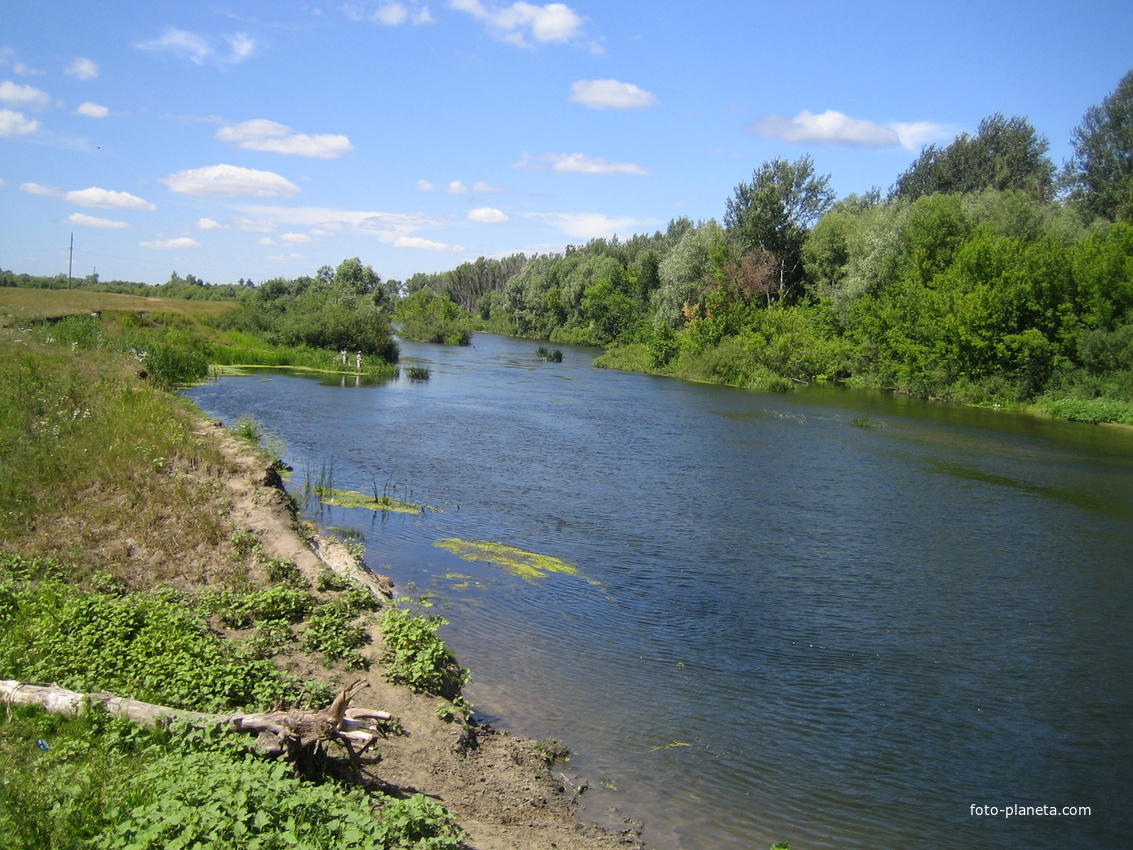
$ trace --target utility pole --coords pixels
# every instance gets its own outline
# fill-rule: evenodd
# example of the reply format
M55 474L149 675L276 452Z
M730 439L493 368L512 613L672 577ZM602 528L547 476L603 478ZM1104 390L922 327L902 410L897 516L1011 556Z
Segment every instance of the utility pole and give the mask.
M68 289L71 289L72 275L73 251L73 230L70 235L70 245L68 271Z

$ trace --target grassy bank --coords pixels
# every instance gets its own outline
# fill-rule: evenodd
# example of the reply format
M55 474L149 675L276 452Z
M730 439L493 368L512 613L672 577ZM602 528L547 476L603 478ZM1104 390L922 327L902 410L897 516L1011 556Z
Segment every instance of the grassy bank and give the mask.
M82 692L103 690L172 707L214 712L325 706L343 680L370 666L377 651L362 653L386 604L360 585L334 574L312 581L291 561L269 557L258 534L239 524L229 479L247 477L247 468L224 451L193 408L167 389L207 367L207 318L217 305L186 302L156 315L148 298L136 310L107 309L104 294L66 301L66 305L4 300L0 333L0 679L50 682ZM324 771L298 779L286 765L257 756L227 732L170 727L147 731L93 709L70 719L29 707L0 714L0 844L6 847L456 847L461 833L442 806L419 795L396 799L342 784L330 758ZM421 642L421 651L437 657L436 636Z

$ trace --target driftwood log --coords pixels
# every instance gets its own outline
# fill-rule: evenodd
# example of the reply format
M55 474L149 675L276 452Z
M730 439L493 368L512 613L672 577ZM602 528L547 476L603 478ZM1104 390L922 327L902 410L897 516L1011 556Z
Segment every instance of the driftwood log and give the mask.
M53 685L20 683L12 680L0 680L0 703L11 705L37 705L52 713L77 714L84 705L102 705L108 713L150 727L175 720L185 722L196 729L222 724L253 736L258 750L271 757L283 757L305 772L313 758L323 758L326 742L336 742L345 747L357 777L361 778L360 757L384 735L381 723L393 719L389 713L375 710L349 708L349 703L368 683L359 681L343 690L326 709L317 712L298 710L249 713L214 714L171 708L118 697L106 692L83 694Z

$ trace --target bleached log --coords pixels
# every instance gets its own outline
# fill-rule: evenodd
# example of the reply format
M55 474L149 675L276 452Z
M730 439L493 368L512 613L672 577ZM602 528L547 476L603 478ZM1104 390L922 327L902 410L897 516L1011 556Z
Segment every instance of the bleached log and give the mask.
M350 709L349 701L368 683L358 682L341 692L329 707L321 711L277 711L258 713L213 714L172 708L119 697L106 692L83 694L54 685L23 683L11 680L0 680L0 702L10 705L38 705L52 713L77 714L85 704L102 704L110 715L126 718L138 724L153 727L163 722L178 720L198 728L219 724L256 736L258 746L271 756L285 755L293 761L301 751L320 746L323 741L338 741L346 746L354 762L355 754L351 744L361 745L363 752L375 743L382 734L379 722L393 719L389 713L370 709Z

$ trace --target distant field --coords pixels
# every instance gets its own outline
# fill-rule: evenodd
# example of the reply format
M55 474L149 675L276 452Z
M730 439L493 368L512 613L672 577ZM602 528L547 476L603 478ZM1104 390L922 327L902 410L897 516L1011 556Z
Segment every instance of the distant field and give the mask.
M172 298L157 298L76 290L59 290L0 287L0 325L8 325L19 321L61 317L85 312L115 310L120 311L178 313L202 320L237 308L237 303L230 301L194 301Z

